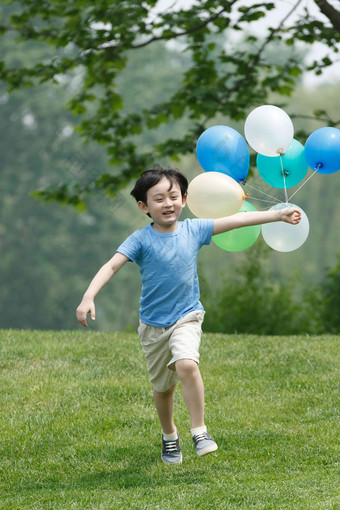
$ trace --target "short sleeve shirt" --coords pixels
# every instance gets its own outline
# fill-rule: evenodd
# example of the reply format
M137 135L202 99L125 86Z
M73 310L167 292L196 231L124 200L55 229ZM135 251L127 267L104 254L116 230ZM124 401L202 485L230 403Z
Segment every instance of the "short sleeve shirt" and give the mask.
M123 254L138 265L141 274L142 290L140 301L140 318L144 323L158 327L169 327L182 317L192 311L204 309L199 300L200 296L197 272L197 256L201 247L210 243L213 232L214 219L197 219L188 219L178 223L176 231L169 233L161 233L155 230L151 224L133 233L118 247L117 251Z

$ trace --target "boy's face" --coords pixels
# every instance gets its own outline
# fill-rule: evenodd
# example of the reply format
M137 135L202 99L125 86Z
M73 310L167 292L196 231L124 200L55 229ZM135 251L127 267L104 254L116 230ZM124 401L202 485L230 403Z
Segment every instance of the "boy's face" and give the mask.
M186 202L186 196L182 197L181 190L179 185L175 180L170 190L171 182L165 177L147 191L147 200L146 204L140 201L138 203L140 210L145 213L149 213L154 223L152 227L161 232L171 232L176 230L178 219Z

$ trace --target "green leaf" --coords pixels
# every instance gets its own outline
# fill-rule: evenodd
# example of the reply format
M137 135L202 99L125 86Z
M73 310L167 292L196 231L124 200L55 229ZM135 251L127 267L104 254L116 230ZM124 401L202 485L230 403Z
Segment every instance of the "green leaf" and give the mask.
M80 214L88 210L87 204L85 202L81 201L71 204L76 211Z
M327 116L327 112L325 110L321 109L318 109L313 111L313 114L317 117Z
M175 119L178 119L182 117L184 113L185 109L185 104L182 104L178 102L176 102L172 104L171 107L172 114Z
M289 85L286 85L278 87L278 91L281 95L285 95L289 96L291 95L293 91L293 87L287 86Z
M295 77L297 77L301 75L302 74L302 70L298 66L294 66L289 69L289 74Z

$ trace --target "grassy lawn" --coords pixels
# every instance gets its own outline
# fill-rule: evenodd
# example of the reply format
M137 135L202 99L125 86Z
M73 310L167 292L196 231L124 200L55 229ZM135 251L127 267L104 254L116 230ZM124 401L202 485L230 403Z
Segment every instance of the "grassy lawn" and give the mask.
M179 388L176 395L176 421L181 439L183 462L182 466L165 466L160 459L160 430L153 405L151 389L137 335L118 333L30 331L1 330L0 335L1 362L0 456L0 509L78 509L158 509L162 510L209 509L340 509L339 440L339 337L271 337L204 334L201 351L201 368L206 390L206 419L209 430L219 445L219 451L202 458L197 457L190 437L188 416Z

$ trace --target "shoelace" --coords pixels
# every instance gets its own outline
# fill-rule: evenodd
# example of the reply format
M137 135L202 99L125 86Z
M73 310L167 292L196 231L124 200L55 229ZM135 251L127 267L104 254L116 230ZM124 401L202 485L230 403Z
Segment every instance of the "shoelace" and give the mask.
M164 441L164 448L166 453L171 453L169 452L177 451L177 445L176 441L178 440L171 440L167 441Z
M194 439L195 445L198 441L202 440L207 439L209 439L209 434L206 432L202 432L200 433L199 433L194 436Z

